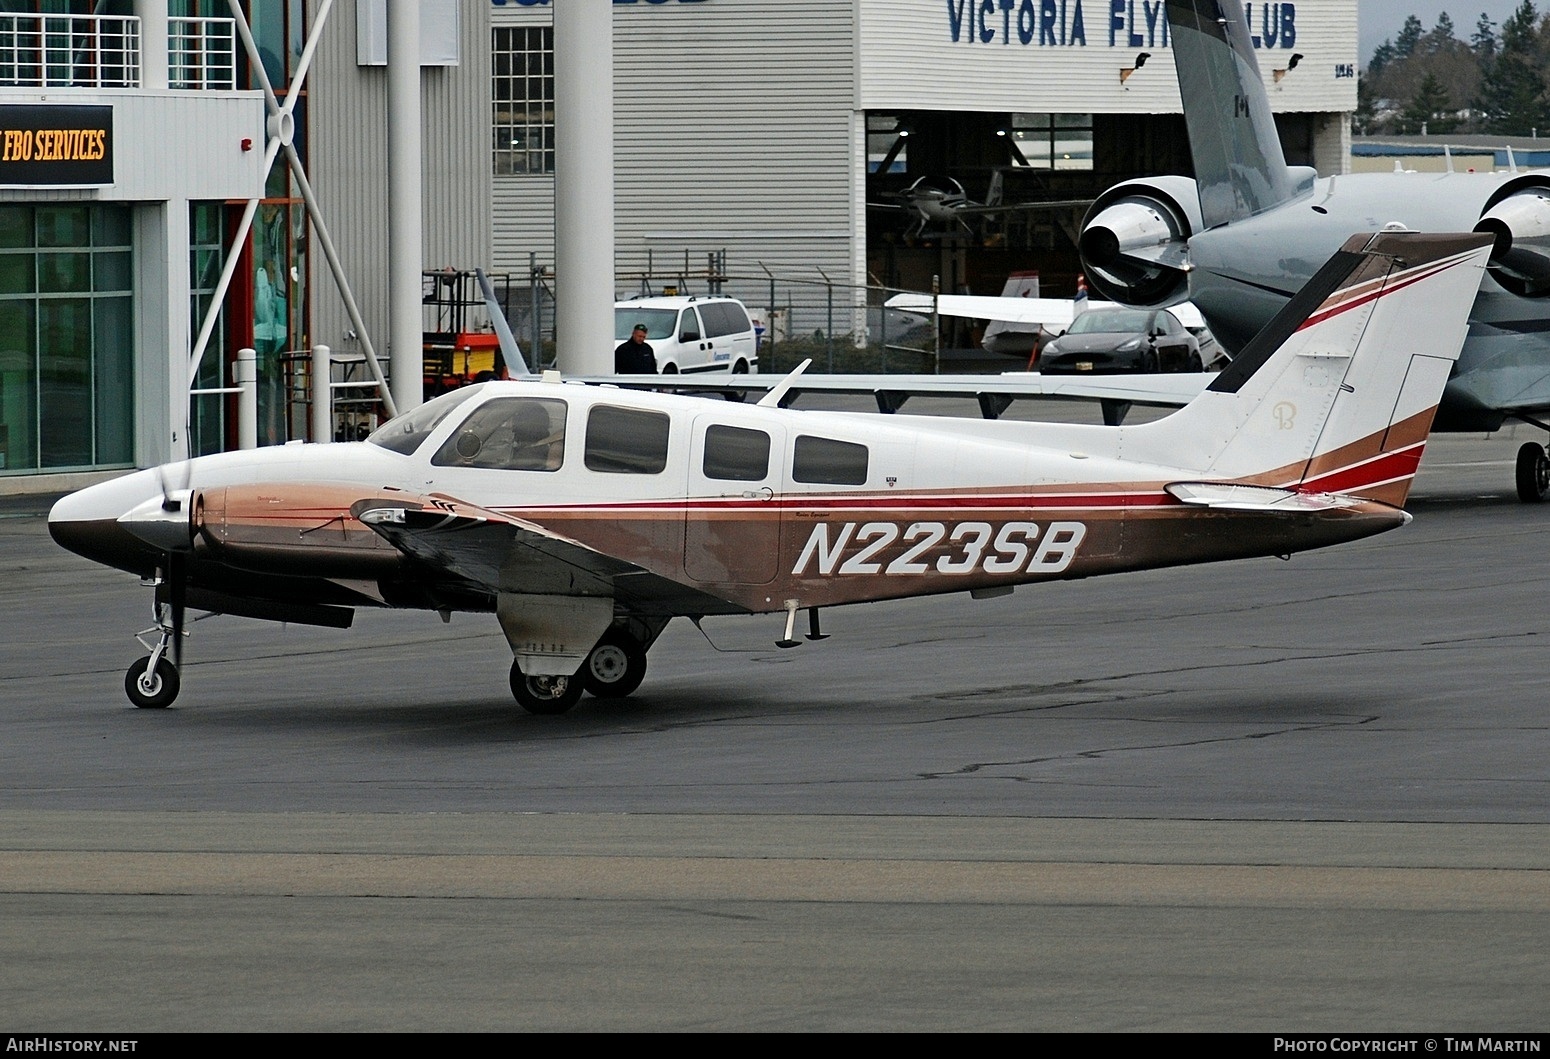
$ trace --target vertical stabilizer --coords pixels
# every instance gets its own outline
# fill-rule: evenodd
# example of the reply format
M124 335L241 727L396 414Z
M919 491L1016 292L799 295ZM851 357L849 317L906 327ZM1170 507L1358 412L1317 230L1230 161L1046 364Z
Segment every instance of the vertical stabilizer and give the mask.
M1170 417L1124 430L1123 451L1179 466L1199 468L1208 478L1311 492L1337 492L1401 505L1409 490L1441 393L1466 336L1468 314L1482 279L1491 241L1480 233L1449 235L1385 232L1351 238L1196 400Z
M1259 214L1293 198L1297 186L1286 165L1250 37L1243 4L1234 0L1167 0L1171 42L1182 98L1204 225L1206 229Z

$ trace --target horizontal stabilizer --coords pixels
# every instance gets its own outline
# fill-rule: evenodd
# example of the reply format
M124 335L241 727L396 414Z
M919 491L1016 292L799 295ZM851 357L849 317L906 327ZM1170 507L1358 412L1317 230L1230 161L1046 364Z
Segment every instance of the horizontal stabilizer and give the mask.
M1352 498L1330 493L1302 493L1294 490L1239 484L1202 482L1170 483L1165 490L1183 503L1217 509L1294 514L1302 514L1355 506L1358 502Z
M885 304L887 308L927 315L935 311L940 315L974 319L1040 325L1051 332L1069 328L1077 313L1073 299L1033 298L978 295L940 295L934 300L930 294L907 292L892 296ZM1200 328L1206 326L1199 310L1191 303L1185 302L1167 307L1185 328ZM1119 307L1117 303L1100 300L1088 300L1086 309ZM1158 249L1159 259L1166 247Z

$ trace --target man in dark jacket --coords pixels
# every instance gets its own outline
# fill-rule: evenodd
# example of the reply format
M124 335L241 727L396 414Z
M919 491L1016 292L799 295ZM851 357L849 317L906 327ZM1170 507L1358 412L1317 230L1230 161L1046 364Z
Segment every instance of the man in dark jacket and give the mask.
M646 342L647 328L643 323L637 323L633 329L630 339L617 346L615 352L615 374L657 374L657 368L653 348Z

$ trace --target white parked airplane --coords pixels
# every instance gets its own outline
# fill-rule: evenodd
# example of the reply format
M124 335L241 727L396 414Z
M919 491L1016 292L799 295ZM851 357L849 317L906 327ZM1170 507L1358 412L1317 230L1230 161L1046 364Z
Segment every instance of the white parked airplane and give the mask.
M495 613L514 654L510 683L517 702L535 713L563 712L587 689L600 696L628 695L643 679L647 651L671 617L785 612L784 646L793 646L797 611L807 609L816 638L818 607L940 593L1005 594L1018 584L1226 559L1285 554L1363 537L1405 524L1404 502L1489 255L1491 236L1388 233L1353 237L1199 398L1168 418L1129 427L807 412L780 407L781 386L754 406L551 381L493 382L457 390L390 421L363 443L287 446L215 455L130 474L61 499L49 516L58 543L92 560L154 579L158 640L125 674L126 693L139 707L166 707L178 692L177 650L187 608L272 620L346 626L358 605Z

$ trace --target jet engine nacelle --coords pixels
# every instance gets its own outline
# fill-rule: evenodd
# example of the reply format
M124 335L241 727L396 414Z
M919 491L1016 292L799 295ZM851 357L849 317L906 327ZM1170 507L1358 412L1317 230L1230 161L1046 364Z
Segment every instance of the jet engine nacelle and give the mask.
M1124 304L1152 307L1166 306L1186 299L1188 292L1188 239L1202 228L1196 184L1190 177L1166 176L1124 182L1108 190L1095 201L1084 221L1078 248L1089 284L1104 297Z
M1491 234L1495 239L1488 267L1493 278L1508 291L1526 297L1550 297L1550 182L1539 175L1508 183L1488 201L1474 230Z

